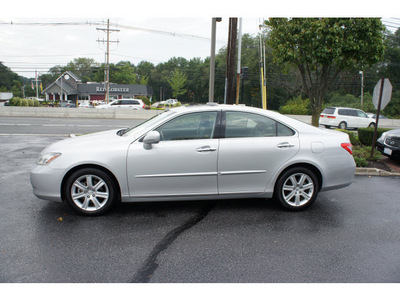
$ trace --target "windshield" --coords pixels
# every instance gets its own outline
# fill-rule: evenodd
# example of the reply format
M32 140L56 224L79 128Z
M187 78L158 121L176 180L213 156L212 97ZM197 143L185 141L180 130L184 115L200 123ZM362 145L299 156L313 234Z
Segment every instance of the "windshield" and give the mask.
M156 115L149 119L135 126L128 128L123 131L122 135L126 134L135 136L139 134L147 129L151 128L154 125L169 117L171 115L175 113L174 111L167 111L157 115Z

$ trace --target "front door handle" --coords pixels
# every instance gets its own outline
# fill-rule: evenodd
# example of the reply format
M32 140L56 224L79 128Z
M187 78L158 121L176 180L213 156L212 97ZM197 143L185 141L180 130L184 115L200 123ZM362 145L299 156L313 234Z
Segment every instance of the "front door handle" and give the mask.
M212 152L217 150L217 148L213 148L209 146L203 146L196 149L197 152Z
M277 145L277 147L281 149L286 148L292 148L296 145L291 144L287 142L284 142Z

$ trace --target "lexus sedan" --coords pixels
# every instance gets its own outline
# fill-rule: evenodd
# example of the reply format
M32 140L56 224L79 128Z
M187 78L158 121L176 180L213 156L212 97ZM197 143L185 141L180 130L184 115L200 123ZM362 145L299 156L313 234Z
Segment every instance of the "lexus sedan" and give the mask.
M108 131L70 138L54 143L42 151L30 175L33 193L41 199L68 203L74 210L85 215L98 215L107 212L118 202L161 201L247 198L275 198L286 209L296 211L309 207L315 200L319 192L348 186L352 183L355 171L355 163L352 156L352 147L347 134L313 127L275 112L242 106L212 104L208 105L176 108L160 114L135 127Z
M390 130L383 133L379 139L377 141L376 147L381 153L390 158L394 160L400 160L400 129L393 129L395 130Z

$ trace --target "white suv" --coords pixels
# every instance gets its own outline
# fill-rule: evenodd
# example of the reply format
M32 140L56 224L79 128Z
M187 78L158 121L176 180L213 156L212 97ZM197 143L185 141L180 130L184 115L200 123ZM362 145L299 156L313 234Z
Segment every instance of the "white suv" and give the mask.
M333 127L337 127L341 129L356 128L375 127L375 120L369 117L366 113L361 110L352 108L342 107L326 107L322 112L320 116L319 123L327 128Z
M95 107L98 109L102 109L119 108L127 108L135 110L139 110L144 109L145 105L142 100L138 99L117 99L119 100L114 100L113 102L106 104L101 104Z

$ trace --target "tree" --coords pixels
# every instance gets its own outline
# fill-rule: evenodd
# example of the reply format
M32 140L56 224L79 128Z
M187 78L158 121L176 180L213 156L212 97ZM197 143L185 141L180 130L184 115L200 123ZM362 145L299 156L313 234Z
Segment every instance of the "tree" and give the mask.
M177 69L175 69L170 79L168 79L168 83L169 83L172 89L174 98L178 98L178 96L183 94L187 91L184 87L186 86L187 82L187 76L181 71Z
M90 81L91 75L92 77L93 68L99 66L99 64L95 62L95 60L91 58L74 58L73 61L70 61L65 68L75 74L78 78L84 82Z
M312 115L312 122L313 126L319 126L319 115L321 111L324 98L330 87L331 83L335 81L343 70L357 67L361 70L380 61L384 52L383 37L384 27L380 19L374 18L294 18L290 19L282 18L272 18L265 22L269 29L269 41L274 50L274 58L276 62L297 67L300 73L304 90L310 100Z
M112 68L110 63L110 82L121 84L136 84L138 83L137 76L134 69L135 68L133 64L132 64L128 61L123 61L118 63L113 67Z

